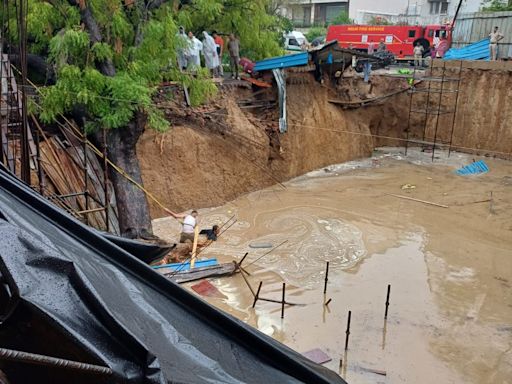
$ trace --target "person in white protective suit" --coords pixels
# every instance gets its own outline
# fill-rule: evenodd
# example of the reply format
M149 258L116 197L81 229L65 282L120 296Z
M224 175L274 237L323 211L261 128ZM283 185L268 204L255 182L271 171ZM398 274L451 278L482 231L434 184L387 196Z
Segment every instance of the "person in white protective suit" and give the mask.
M220 63L217 51L217 47L213 37L209 35L206 31L203 31L203 37L204 35L203 44L203 53L205 60L205 65L211 72L214 77L218 77L218 68Z

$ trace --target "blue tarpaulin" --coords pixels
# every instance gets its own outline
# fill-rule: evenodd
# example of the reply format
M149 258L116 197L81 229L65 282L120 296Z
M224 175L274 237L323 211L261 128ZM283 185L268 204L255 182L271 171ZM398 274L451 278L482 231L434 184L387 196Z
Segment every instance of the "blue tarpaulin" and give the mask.
M444 60L490 60L489 45L489 38L487 38L472 44L466 46L461 48L452 48L447 51L444 56Z
M489 169L486 163L482 160L479 161L475 162L474 162L455 171L458 175L465 175L476 174L485 173L489 172Z
M274 69L308 65L309 52L303 52L301 53L295 54L276 57L271 58L262 60L255 63L254 71L270 70Z

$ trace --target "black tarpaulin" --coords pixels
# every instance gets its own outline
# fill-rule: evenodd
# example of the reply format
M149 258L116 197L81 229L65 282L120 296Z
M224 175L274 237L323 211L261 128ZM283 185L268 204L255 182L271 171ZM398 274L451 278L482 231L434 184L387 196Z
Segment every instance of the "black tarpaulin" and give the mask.
M338 375L318 365L238 320L216 309L168 280L122 249L52 205L0 168L0 312L0 346L110 367L115 374L107 378L84 373L0 361L0 366L14 384L27 382L50 383L317 383L345 383Z

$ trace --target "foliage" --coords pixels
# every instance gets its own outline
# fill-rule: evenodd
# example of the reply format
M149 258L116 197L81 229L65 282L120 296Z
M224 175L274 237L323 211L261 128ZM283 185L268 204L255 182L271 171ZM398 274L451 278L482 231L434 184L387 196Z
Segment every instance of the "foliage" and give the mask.
M389 21L385 18L381 16L374 16L369 20L368 25L393 25L393 23Z
M247 56L253 60L257 60L267 57L278 55L282 53L281 43L284 30L290 28L288 22L274 14L267 12L271 0L191 0L181 8L177 15L178 23L197 35L204 31L216 30L221 35L228 35L233 32L240 38L241 56Z
M501 0L487 0L489 1L484 1L482 4L482 11L487 12L511 11L512 11L512 0L505 1Z
M77 4L84 4L89 7L101 33L102 41L93 41L81 19L79 6L67 0L28 0L28 32L29 51L46 57L56 74L56 84L45 88L42 93L42 110L39 114L44 121L50 121L78 106L82 106L88 115L87 128L102 127L114 129L126 126L137 110L147 114L149 127L162 131L169 126L152 100L157 85L164 80L179 81L188 87L192 105L199 105L215 95L217 88L211 80L207 70L201 70L195 75L185 74L176 69L176 52L182 42L177 36L177 25L183 25L198 35L204 30L227 34L234 32L241 40L241 54L254 60L282 53L281 42L283 31L291 27L288 20L271 12L271 0L191 0L183 3L179 10L168 0L156 9L148 11L144 1L127 2L123 0L78 0ZM17 44L16 15L13 3L9 5L8 13L0 16L9 18L9 40ZM107 76L100 70L107 60L113 62L116 76Z
M334 18L329 24L332 25L341 25L354 24L354 22L349 16L348 12L346 11L342 11L339 15Z
M326 28L320 27L313 27L311 28L310 28L306 35L307 40L310 42L311 42L316 38L321 36L325 36L327 32L326 33Z

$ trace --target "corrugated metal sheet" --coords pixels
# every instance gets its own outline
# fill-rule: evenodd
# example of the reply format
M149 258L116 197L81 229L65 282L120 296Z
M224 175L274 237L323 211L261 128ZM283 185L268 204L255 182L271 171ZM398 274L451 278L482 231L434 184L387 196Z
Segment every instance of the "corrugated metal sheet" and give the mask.
M303 53L282 56L266 59L256 62L254 67L254 71L272 70L272 69L293 67L307 65L309 56L308 52L301 52Z
M281 69L273 69L272 71L278 86L279 104L280 115L279 120L279 125L280 133L285 133L287 130L287 121L286 98L286 80Z
M478 13L462 14L456 20L453 38L452 47L457 48L464 47L470 44L478 42L486 38L496 25L505 37L499 44L499 57L512 57L512 12L476 12Z
M487 38L478 42L459 48L452 48L448 50L445 54L443 58L445 60L489 60L490 56L489 45L489 39Z

